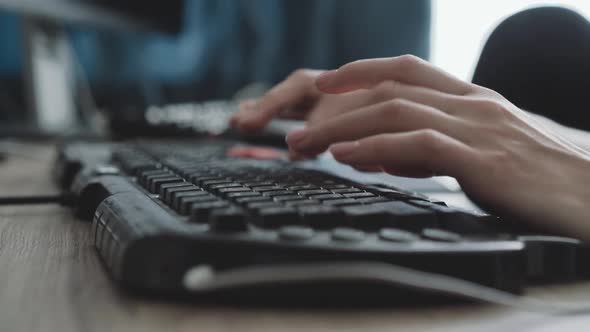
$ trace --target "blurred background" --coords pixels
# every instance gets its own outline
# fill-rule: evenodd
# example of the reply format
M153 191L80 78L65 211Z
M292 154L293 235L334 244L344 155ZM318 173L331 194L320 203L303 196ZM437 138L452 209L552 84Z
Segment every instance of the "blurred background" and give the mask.
M431 61L446 70L463 79L470 80L482 48L492 30L504 19L513 14L528 8L543 6L562 6L576 11L586 17L590 17L590 1L582 0L556 0L550 1L528 0L504 0L482 1L456 0L432 0L432 10Z
M587 17L590 13L590 2L585 0L553 1L517 0L474 1L464 0L320 0L285 1L281 0L170 0L181 8L181 14L168 18L177 21L177 28L161 31L126 31L85 24L66 23L66 32L74 54L76 89L87 86L94 104L115 114L140 114L150 105L157 105L231 98L254 82L267 87L276 83L297 68L333 68L357 59L392 56L409 53L425 58L463 79L470 80L483 45L493 28L506 17L530 7L556 5L573 9ZM22 20L18 13L0 10L0 120L3 124L27 120L27 92L23 90L25 69ZM129 3L132 11L142 7L142 2L120 2L122 7ZM110 7L119 2L102 0L95 3L108 3ZM49 6L52 1L38 1L39 6Z

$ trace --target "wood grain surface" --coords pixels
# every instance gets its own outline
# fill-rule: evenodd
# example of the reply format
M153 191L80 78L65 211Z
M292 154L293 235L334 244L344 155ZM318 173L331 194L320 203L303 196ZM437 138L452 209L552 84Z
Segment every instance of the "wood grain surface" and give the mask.
M508 308L489 305L473 304L440 307L342 310L330 309L295 309L253 308L167 303L129 295L114 287L106 275L89 240L89 224L76 220L67 209L57 206L0 207L0 331L60 331L239 331L243 332L284 331L498 331L540 332L551 331L590 331L590 317L552 317L520 312ZM0 195L43 194L57 192L57 188L51 183L50 170L54 148L49 145L26 144L21 148L22 156L12 157L0 164ZM528 293L556 301L590 301L590 283L535 288Z

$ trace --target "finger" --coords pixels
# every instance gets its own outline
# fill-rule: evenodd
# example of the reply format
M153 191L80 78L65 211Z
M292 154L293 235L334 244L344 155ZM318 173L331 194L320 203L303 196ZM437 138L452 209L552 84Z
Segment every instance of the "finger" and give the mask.
M262 97L257 102L252 111L240 112L236 118L237 126L241 129L249 131L254 130L258 130L262 128L282 111L289 108L293 108L309 99L317 96L318 92L313 82L314 77L317 76L316 71L301 70L296 72L270 90Z
M247 99L243 101L239 104L240 109L253 109L257 103L257 100L252 98L253 99Z
M316 154L322 152L330 145L337 142L355 140L366 137L384 133L403 132L424 129L434 129L446 133L461 133L455 119L431 107L400 99L395 99L343 114L326 121L310 126L302 130L288 134L287 141L290 148L308 154Z
M419 177L437 175L447 175L461 179L474 165L474 152L470 147L448 136L434 130L421 130L406 133L384 134L374 136L355 141L336 144L330 147L330 151L335 159L343 163L354 165L379 165L390 173L397 175Z
M248 99L239 103L238 111L230 117L230 118L229 122L232 127L238 127L239 121L243 117L247 116L246 113L251 112L256 104L256 99Z
M472 85L459 79L423 60L414 56L407 55L398 57L361 60L349 63L336 70L323 73L316 80L316 85L320 91L328 93L341 93L359 89L363 89L370 88L384 81L399 81L408 84L430 88L439 91L452 94L462 95L467 93L473 89Z
M288 151L288 159L292 161L303 161L305 160L314 159L315 156L311 156L302 154L300 152L290 149Z
M376 101L398 98L429 106L454 117L466 120L473 120L477 123L484 123L492 121L497 121L498 117L505 113L506 107L502 102L492 96L488 96L484 93L479 92L463 96L450 94L423 87L405 84L400 82L391 81L387 81L370 90L374 95L373 99Z
M325 121L342 114L356 110L363 107L387 100L392 98L378 99L371 90L359 90L351 92L335 95L324 95L318 102L309 112L306 120L308 124L313 124Z
M444 112L450 115L461 115L465 110L473 111L473 106L469 98L446 93L424 87L406 84L401 82L391 81L387 81L380 84L371 90L374 102L381 102L385 100L396 99L402 99L429 106Z

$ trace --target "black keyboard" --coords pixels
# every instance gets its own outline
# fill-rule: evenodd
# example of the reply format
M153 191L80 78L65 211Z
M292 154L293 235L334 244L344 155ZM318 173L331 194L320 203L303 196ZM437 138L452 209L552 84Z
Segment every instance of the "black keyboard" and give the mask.
M74 143L61 147L58 168L63 185L79 195L78 214L92 220L92 239L113 280L130 288L171 293L187 293L186 274L197 266L221 271L253 266L332 262L376 262L397 265L459 278L513 293L519 293L528 281L562 281L576 279L586 274L583 262L585 251L577 240L517 229L508 222L486 214L453 207L419 194L380 184L367 184L286 161L228 158L227 149L240 143L215 139L205 139L196 141L142 141L122 143Z

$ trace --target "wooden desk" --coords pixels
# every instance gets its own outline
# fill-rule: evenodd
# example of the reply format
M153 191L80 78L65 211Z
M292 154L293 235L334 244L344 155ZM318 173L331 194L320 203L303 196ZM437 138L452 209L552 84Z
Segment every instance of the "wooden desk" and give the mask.
M114 288L105 274L89 238L89 224L76 220L66 208L48 206L0 207L0 331L45 331L239 331L243 332L280 331L437 331L497 331L542 332L549 331L590 331L590 317L549 317L519 312L503 307L473 304L460 306L419 309L366 309L353 311L323 310L293 310L233 308L196 305L161 303L126 295ZM19 157L13 157L0 164L0 195L43 194L57 191L50 179L53 146L28 145L21 151L41 160L30 160ZM590 302L590 283L531 290L535 296L545 296L554 300Z

